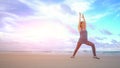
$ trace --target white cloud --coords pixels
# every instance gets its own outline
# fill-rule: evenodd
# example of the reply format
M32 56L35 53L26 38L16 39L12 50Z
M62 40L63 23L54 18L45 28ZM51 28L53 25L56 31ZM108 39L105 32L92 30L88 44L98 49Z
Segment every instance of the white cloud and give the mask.
M14 28L15 26L17 26L17 21L19 19L19 16L15 15L16 14L8 13L8 12L0 12L1 17L0 17L1 19L0 19L0 24L2 24L1 30L4 32L4 31L10 32L16 30ZM13 26L14 26L14 27Z
M110 14L109 12L107 12L98 14L88 17L87 16L87 21L91 22L92 23L96 22L97 21L106 16Z
M61 21L61 23L69 25L76 28L77 31L77 27L76 27L78 23L79 19L78 21L79 18L78 15L79 12L82 11L80 12L85 12L90 9L91 9L91 6L92 4L95 0L90 1L92 0L66 0L62 3L55 4L51 4L49 5L42 2L40 2L40 0L33 1L23 0L19 0L23 2L32 8L36 10L36 14L35 12L36 17L34 15L35 19L37 17L38 18L45 18L46 20L50 19L57 20ZM67 13L63 13L63 11L68 10L66 9L63 10L61 7L62 4L66 5L69 9L72 9L68 11L76 11L74 12L78 14L76 14L73 14L75 15ZM29 17L30 19L32 18L30 17ZM56 20L55 22L57 22Z
M79 12L83 12L83 13L90 9L92 9L91 4L92 6L92 4L95 0L90 1L92 0L66 0L65 3L70 6L72 10L74 10L77 14Z
M85 12L90 9L91 9L91 5L95 0L90 1L92 0L66 0L63 2L56 4L51 4L49 5L42 2L40 2L40 0L31 1L33 0L30 1L26 0L19 0L22 2L26 4L35 10L36 10L36 13L34 13L38 16L45 16L43 17L58 19L67 24L69 23L70 24L75 24L76 23L77 25L78 19L78 13L81 12ZM74 14L74 15L66 13L63 13L63 11L66 10L67 12L67 9L65 9L63 10L61 7L62 4L65 4L68 8L69 6L69 10L70 8L72 12L73 10L76 14L77 12L77 15Z

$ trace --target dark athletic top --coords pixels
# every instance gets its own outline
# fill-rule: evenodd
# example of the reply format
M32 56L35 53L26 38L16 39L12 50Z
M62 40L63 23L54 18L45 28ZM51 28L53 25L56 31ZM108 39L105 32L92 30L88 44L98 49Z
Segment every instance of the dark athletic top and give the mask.
M88 42L87 41L87 31L85 30L81 30L80 33L80 37L79 42L84 43Z

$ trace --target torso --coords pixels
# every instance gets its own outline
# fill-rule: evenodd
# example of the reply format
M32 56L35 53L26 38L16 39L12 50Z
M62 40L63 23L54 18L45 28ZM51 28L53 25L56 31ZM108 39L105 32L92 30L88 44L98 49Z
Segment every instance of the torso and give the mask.
M85 43L87 40L87 30L81 30L80 33L80 37L79 42L81 42Z

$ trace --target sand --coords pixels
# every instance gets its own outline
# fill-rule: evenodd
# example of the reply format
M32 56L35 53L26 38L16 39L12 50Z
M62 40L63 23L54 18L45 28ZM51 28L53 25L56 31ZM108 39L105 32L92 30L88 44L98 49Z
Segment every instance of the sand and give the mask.
M57 54L41 53L37 54L29 53L21 53L17 52L19 53L15 52L17 53L0 53L0 68L120 68L120 56L118 55L100 55L98 56L102 59L99 60L95 59L94 60L90 54L75 55L77 56L74 59L70 58L71 54L72 53L66 54Z

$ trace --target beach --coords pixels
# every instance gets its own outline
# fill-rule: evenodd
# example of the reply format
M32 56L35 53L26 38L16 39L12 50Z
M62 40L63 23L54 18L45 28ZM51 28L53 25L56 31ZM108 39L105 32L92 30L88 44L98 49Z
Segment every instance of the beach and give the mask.
M97 59L92 58L92 55L91 54L87 54L87 53L79 55L80 54L76 55L76 57L75 58L71 58L69 57L73 54L71 53L64 54L60 53L60 54L55 53L57 54L53 53L55 54L51 53L53 54L49 53L25 53L15 52L13 53L0 53L0 68L120 68L120 55L104 55L98 54L100 58L99 60Z

